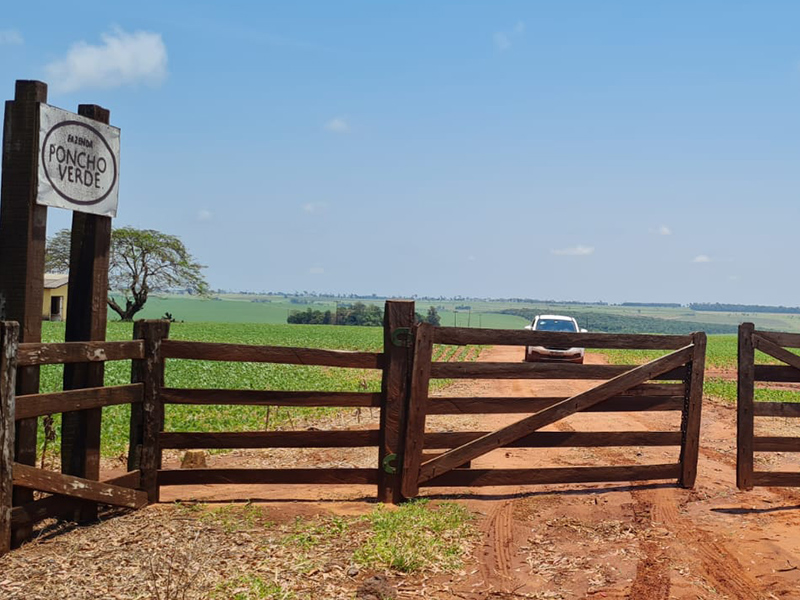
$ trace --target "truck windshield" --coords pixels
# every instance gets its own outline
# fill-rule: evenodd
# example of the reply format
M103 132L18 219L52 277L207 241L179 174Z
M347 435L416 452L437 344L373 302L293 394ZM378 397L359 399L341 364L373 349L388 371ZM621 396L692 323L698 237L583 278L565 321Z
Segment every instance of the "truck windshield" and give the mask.
M571 332L578 332L577 328L574 322L569 320L555 319L540 319L536 325L535 330L540 331Z

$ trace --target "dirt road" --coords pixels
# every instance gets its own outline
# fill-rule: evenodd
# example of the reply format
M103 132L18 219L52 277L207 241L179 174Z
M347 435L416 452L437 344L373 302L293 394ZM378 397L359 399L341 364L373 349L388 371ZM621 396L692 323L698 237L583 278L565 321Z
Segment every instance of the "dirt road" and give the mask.
M671 482L638 484L572 485L477 489L464 501L485 516L481 524L483 539L472 576L452 590L456 598L631 598L635 600L678 599L747 599L800 598L800 493L788 489L760 489L744 493L735 489L735 407L706 401L704 406L701 454L696 489L683 491ZM517 449L496 451L473 462L474 468L588 465L651 464L677 461L679 448L555 449ZM592 413L573 416L548 429L566 431L680 430L679 414L678 413ZM544 396L571 395L591 386L591 382L510 380L485 382L459 382L446 391L448 395ZM448 417L429 419L429 429L474 427L490 431L521 417L517 415L484 415L467 419ZM513 361L519 359L520 348L495 347L482 354L481 361ZM798 467L791 455L773 455L773 468L790 469ZM784 430L790 424L782 420L771 424ZM589 362L600 362L602 357L588 356Z

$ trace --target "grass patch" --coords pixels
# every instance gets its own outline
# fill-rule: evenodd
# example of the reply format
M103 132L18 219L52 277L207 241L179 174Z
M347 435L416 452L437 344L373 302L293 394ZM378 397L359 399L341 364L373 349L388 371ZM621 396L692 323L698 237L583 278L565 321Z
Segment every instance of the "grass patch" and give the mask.
M256 575L243 575L233 580L219 585L211 595L213 600L292 600L297 597L292 591L286 589L278 583L273 581L267 581Z
M704 386L704 395L712 397L730 403L736 403L737 399L737 382L733 381L716 378L706 379ZM800 402L800 392L787 389L768 389L756 387L754 391L754 401L759 402L776 402L795 403Z
M381 505L366 518L370 526L370 533L353 555L355 563L370 567L385 567L404 572L413 572L423 570L453 570L460 567L474 532L471 524L472 516L463 506L455 503L442 503L433 508L426 498L406 503L394 511Z

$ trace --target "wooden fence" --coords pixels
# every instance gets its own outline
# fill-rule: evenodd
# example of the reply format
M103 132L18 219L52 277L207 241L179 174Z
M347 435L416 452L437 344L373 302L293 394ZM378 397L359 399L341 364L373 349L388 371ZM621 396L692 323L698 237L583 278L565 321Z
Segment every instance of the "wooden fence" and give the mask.
M138 383L120 386L77 389L51 393L16 395L16 370L55 364L74 365L100 364L110 360L133 360L135 365L145 361L145 343L141 340L113 342L18 343L19 327L17 323L3 321L0 325L0 341L2 345L0 356L0 553L8 550L16 532L29 530L36 522L52 517L86 518L85 508L103 504L137 509L148 504L147 494L140 490L140 470L134 470L116 478L103 481L50 471L15 461L15 429L19 423L55 413L79 414L99 410L106 406L125 404L140 405L144 398L144 384ZM22 496L26 501L14 500L13 491L20 489L33 490L51 495L35 500L29 496Z
M395 503L417 495L419 486L461 486L631 480L677 478L684 487L694 485L702 392L705 336L636 336L445 328L414 324L414 302L388 301L385 310L383 352L361 352L169 340L169 322L143 320L134 325L134 340L122 342L19 343L17 323L0 324L0 553L21 542L34 523L50 517L89 520L99 504L136 508L159 500L160 487L196 484L374 484L379 501ZM68 472L62 457L62 473L35 468L33 460L23 464L15 454L15 425L55 413L98 416L93 422L99 431L99 415L104 406L131 404L128 473L111 480ZM382 374L381 392L245 390L165 387L165 374L175 360L188 360L286 364L376 370ZM166 404L332 407L373 407L381 410L379 427L365 430L212 432L164 430ZM164 469L162 463L163 450L257 448L352 448L377 446L377 462L370 467L350 468ZM676 464L639 466L599 466L566 469L488 470L457 468L491 449L503 447L595 447L624 446L681 446L680 460ZM639 366L463 362L433 362L433 343L447 345L496 344L582 346L593 348L671 349L671 354ZM570 398L485 398L427 397L431 378L528 378L605 380L596 387ZM132 360L131 384L112 387L99 386L48 393L15 392L15 375L23 370L51 364L100 365L109 360ZM675 411L681 413L680 430L657 432L538 432L539 428L584 409L588 411ZM515 424L495 432L425 432L426 414L518 413L530 415ZM90 450L99 454L99 445L65 448L84 463ZM19 490L35 490L49 495L36 499L15 493ZM432 458L422 455L427 448L446 451Z
M467 486L618 481L676 478L685 487L692 487L696 479L706 339L705 333L681 336L592 334L453 328L435 328L423 323L416 328L414 360L403 471L402 492L407 497L415 497L420 486ZM482 469L458 468L482 455L499 448L582 447L604 447L609 446L680 446L679 460L672 464L617 466L559 467L539 469ZM674 351L665 356L639 366L507 362L447 363L432 361L433 344L467 345L471 344L632 349L661 349ZM571 397L502 398L496 397L429 397L429 380L438 378L457 379L562 379L605 380L597 386ZM680 429L663 432L641 431L617 432L539 432L541 428L580 411L669 411L681 412ZM496 431L446 432L426 432L425 422L428 414L472 414L477 413L525 413L530 415ZM443 454L423 459L424 449L447 449Z
M800 452L800 437L772 436L755 436L755 417L800 417L800 403L780 402L755 402L755 382L784 383L800 383L800 356L785 348L800 348L800 334L757 331L752 323L744 323L739 326L738 353L737 427L737 488L747 491L755 486L800 486L800 472L754 471L754 452ZM756 349L785 364L755 364Z

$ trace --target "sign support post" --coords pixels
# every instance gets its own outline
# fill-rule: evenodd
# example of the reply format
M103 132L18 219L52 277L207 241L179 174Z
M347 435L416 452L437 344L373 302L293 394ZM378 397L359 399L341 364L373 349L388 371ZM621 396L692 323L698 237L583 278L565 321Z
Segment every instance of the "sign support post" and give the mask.
M81 212L73 212L71 235L68 296L65 341L101 341L106 339L109 257L111 238L111 217ZM61 460L63 473L93 480L100 480L100 444L102 408L86 410L62 414ZM65 364L63 381L65 390L104 386L104 363ZM111 111L96 105L79 105L77 114L108 125ZM76 516L78 521L91 521L97 518L97 504L87 503Z
M37 81L18 80L15 85L15 100L6 102L3 137L2 182L0 186L0 320L12 320L20 323L20 342L41 342L41 333L47 213L47 207L37 204L39 141L39 119L40 103L47 102L47 84ZM16 422L15 445L15 462L32 466L36 463L38 419L32 418ZM18 395L35 394L39 392L39 366L31 366L18 369L16 390ZM33 491L18 486L13 493L14 506L33 502ZM14 531L12 545L17 546L29 537L31 527L20 527Z

